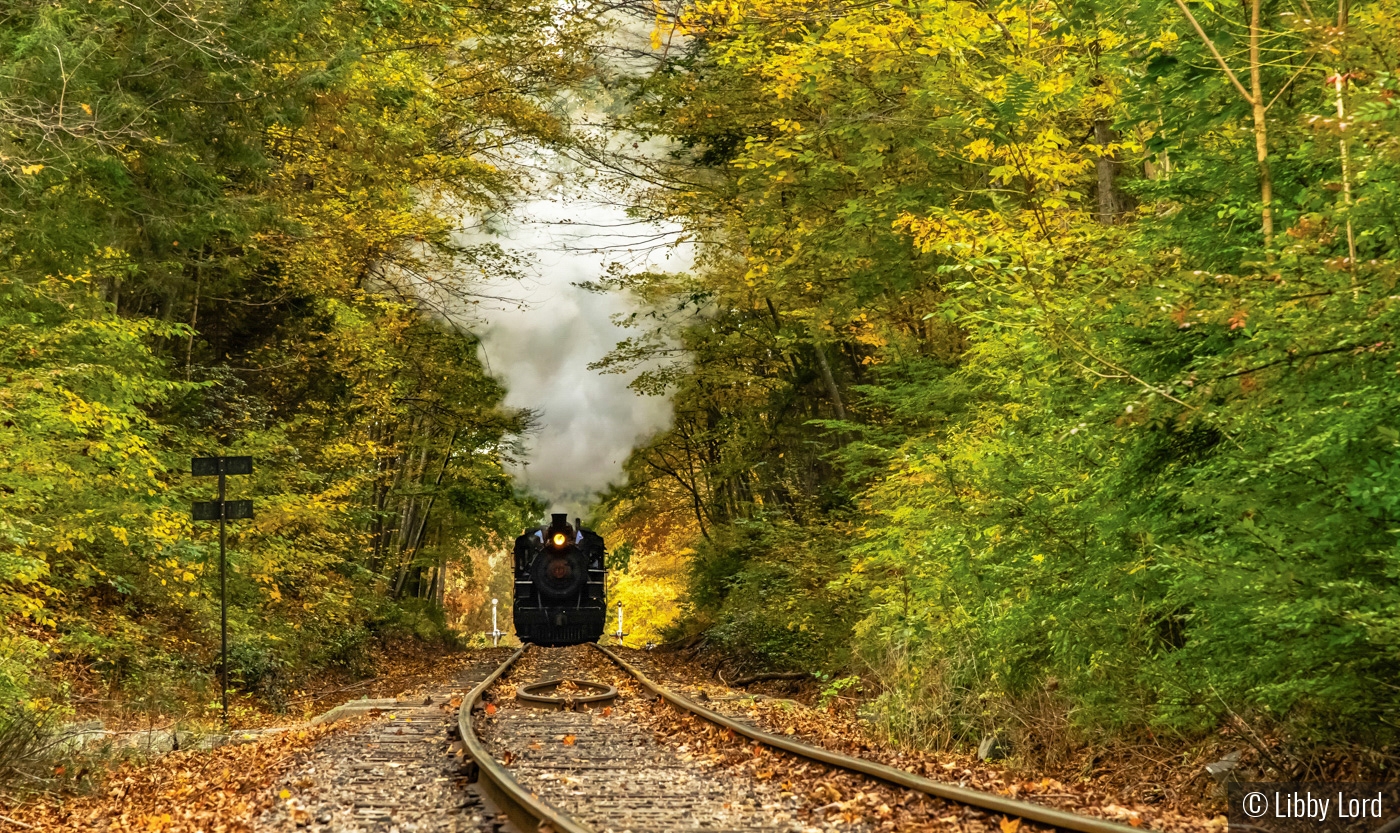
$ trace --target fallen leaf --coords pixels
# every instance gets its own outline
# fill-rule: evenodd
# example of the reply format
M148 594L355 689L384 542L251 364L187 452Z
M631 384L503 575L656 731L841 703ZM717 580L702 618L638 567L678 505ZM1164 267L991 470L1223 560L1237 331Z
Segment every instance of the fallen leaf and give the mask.
M282 789L278 794L281 799L285 800L291 798L291 793L286 789Z
M497 712L497 707L493 704L487 704L485 709L485 713L489 716L495 715Z
M576 736L572 734L567 734L563 739L563 744L566 746L573 746L576 740Z
M1002 833L1017 833L1021 824L1021 819L1017 818L1013 819L1004 817L998 822Z

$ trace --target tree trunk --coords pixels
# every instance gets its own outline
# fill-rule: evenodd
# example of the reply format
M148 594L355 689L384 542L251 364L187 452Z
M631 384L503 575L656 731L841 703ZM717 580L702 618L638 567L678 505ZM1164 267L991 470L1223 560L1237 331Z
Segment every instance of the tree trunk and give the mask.
M821 374L833 404L837 419L846 421L846 412L823 346L819 344L813 344L818 361Z
M440 609L445 609L445 591L446 581L448 574L448 563L445 555L440 557L438 572L438 582L436 600L436 606Z
M1265 247L1271 250L1273 238L1272 182L1268 161L1266 107L1262 90L1260 46L1261 32L1261 0L1250 0L1249 50L1250 90L1246 89L1189 9L1183 0L1176 0L1177 5L1243 99L1251 105L1262 206L1262 225Z
M1251 0L1251 12L1249 31L1249 69L1251 89L1251 101L1262 208L1262 228L1266 250L1272 250L1274 230L1272 204L1272 182L1269 164L1267 141L1266 106L1262 89L1260 44L1261 38L1261 10L1262 0Z
M1347 207L1346 229L1348 246L1348 264L1355 287L1356 263L1357 257L1354 229L1350 213L1352 202L1351 172L1348 136L1345 132L1346 128L1345 92L1347 81L1345 68L1338 68L1334 79L1336 92L1336 107L1338 118L1340 156L1344 202ZM1349 17L1348 0L1339 0L1337 25L1340 30L1347 26Z
M1113 224L1123 209L1122 200L1116 188L1116 178L1121 167L1116 155L1105 151L1117 138L1107 119L1099 118L1094 121L1095 142L1100 148L1096 161L1097 185L1098 222L1105 225Z
M190 328L186 346L186 360L185 377L188 382L192 377L192 357L198 319L199 306L203 272L203 260L196 264L196 279L194 289L191 315L189 324Z
M396 576L394 582L393 597L399 598L411 566L411 558L405 558L412 544L415 524L418 518L418 500L415 495L404 499L396 537L394 572ZM406 486L411 483L420 484L427 465L427 448L423 447L415 463L411 450L400 482Z
M407 555L404 569L411 568L413 560L424 545L427 527L436 498L452 455L456 440L460 433L460 427L455 429L447 445L441 466L433 484L433 490L423 511L416 535L410 534L405 548ZM394 596L398 596L404 580L401 574ZM422 467L426 472L426 462L427 452L425 448Z

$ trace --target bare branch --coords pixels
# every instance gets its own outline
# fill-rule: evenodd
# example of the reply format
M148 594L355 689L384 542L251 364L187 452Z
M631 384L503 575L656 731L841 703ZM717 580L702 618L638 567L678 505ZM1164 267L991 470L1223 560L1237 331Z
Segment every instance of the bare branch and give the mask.
M1237 90L1247 103L1254 104L1254 98L1246 89L1220 53L1212 40L1205 32L1183 0L1174 0L1180 9Z

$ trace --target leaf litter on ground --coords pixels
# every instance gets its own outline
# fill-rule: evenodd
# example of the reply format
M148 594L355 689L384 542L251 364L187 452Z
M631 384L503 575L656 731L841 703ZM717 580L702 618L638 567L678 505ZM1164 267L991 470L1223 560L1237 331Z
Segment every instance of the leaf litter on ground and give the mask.
M260 735L251 741L229 744L209 750L176 751L144 761L132 760L120 764L91 792L74 795L40 795L18 805L0 804L0 813L16 828L57 833L243 833L252 830L252 818L277 798L268 789L292 764L297 755L329 735L358 726L359 720L345 720L332 724Z
M874 736L869 727L848 710L820 709L791 699L756 695L717 684L696 664L673 654L624 650L624 658L646 672L653 680L728 716L744 718L763 731L793 737L807 743L902 769L928 778L1127 824L1170 833L1198 833L1223 829L1224 817L1204 814L1189 805L1163 806L1132 801L1118 785L1085 778L1077 783L991 765L967 753L910 751L891 747ZM896 829L915 829L908 820Z

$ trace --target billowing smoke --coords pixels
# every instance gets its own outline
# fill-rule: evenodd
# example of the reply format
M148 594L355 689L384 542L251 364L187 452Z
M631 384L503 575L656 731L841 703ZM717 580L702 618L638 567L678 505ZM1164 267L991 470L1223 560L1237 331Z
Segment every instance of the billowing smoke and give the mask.
M590 292L574 284L601 279L609 263L619 262L631 269L679 270L688 266L688 251L658 246L658 239L676 231L631 221L621 208L583 192L567 194L563 190L516 206L511 218L497 222L496 243L531 257L525 282L499 282L486 287L485 292L520 298L521 306L498 305L477 315L473 328L483 339L482 354L491 372L507 384L507 406L530 409L538 415L538 429L525 439L525 463L516 473L525 486L549 501L553 510L580 516L600 490L621 478L623 462L636 443L669 425L670 407L665 398L642 396L626 388L630 376L590 371L586 365L603 357L622 338L636 333L613 324L613 317L635 311L630 298L618 293Z
M463 290L478 299L469 308L439 284L416 281L415 292L436 312L467 326L482 339L482 356L490 372L507 385L507 406L534 411L538 428L524 439L523 463L515 473L524 486L550 502L552 511L582 515L600 491L621 478L623 463L636 443L668 426L671 406L665 398L642 396L626 388L631 375L604 374L586 367L606 355L623 337L640 334L616 325L612 319L638 311L624 294L592 292L575 284L600 280L613 264L630 271L680 271L691 267L692 248L675 245L681 227L634 221L617 202L621 178L539 147L500 163L529 169L535 197L514 206L507 217L464 217L457 241L468 246L497 246L526 257L525 280L496 279L479 285L464 275ZM615 71L627 74L651 72L660 54L650 40L655 18L649 6L641 16L617 15L602 59ZM608 140L615 150L629 145L642 159L663 152L661 140L617 135ZM589 122L614 105L585 95L574 102L572 115Z

